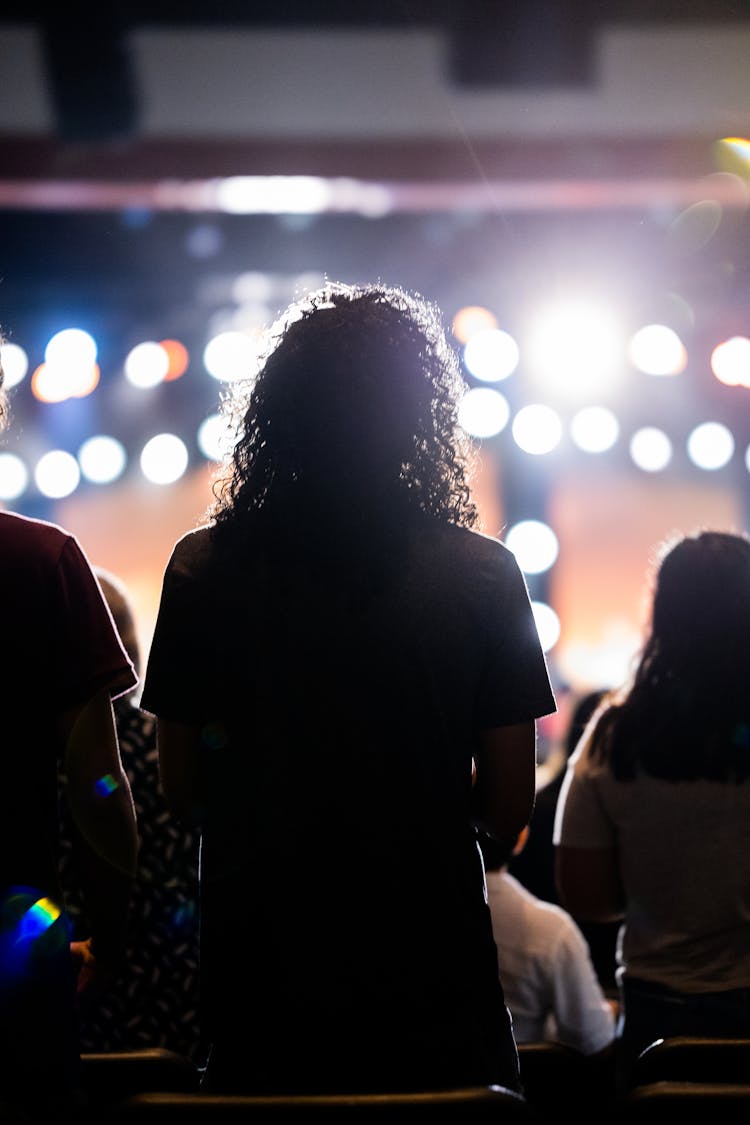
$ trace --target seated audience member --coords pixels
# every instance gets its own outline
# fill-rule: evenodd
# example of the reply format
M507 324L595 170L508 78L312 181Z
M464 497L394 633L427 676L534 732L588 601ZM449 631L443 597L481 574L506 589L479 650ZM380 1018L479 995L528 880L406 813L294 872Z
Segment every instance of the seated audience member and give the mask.
M509 861L508 870L519 882L536 896L548 902L560 904L555 879L555 852L553 834L556 806L565 775L565 767L588 723L605 694L604 690L591 690L579 696L574 702L560 753L561 762L556 772L537 790L528 839L522 849L516 851ZM586 939L600 984L607 995L614 998L617 994L617 986L615 978L616 945L619 928L619 921L598 922L575 917L575 921Z
M121 643L89 563L76 538L55 524L0 510L0 587L3 592L0 655L2 782L0 786L0 1116L5 1122L76 1121L81 1095L75 1007L106 985L120 959L137 844L133 804L119 752L111 701L136 684L136 674ZM71 813L71 845L76 854L89 928L71 944L57 861L59 837L58 776L64 765L67 780L65 794ZM8 418L0 367L0 428Z
M524 828L518 837L502 842L481 832L479 841L485 865L487 889L500 973L517 1043L554 1040L590 1056L611 1049L615 1034L615 1004L606 998L594 970L587 942L573 918L559 906L537 898L508 872L508 862L524 845L530 830Z
M703 530L663 542L655 559L649 628L633 677L599 709L570 760L559 801L555 832L558 884L565 907L584 919L622 921L617 974L622 995L617 1047L620 1088L627 1086L632 1059L654 1040L679 1035L750 1036L750 622L750 538L744 534Z
M81 1016L81 1049L89 1052L159 1047L172 1049L200 1064L204 1061L200 1051L198 973L198 831L175 820L166 807L159 785L155 719L138 706L136 689L116 701L114 708L123 765L129 779L137 816L139 836L138 866L131 896L131 910L125 952L118 972L97 1004L88 1006ZM96 574L123 643L138 674L142 665L133 606L127 588L117 576L98 568ZM69 847L64 845L62 864L68 910L77 928L85 925Z

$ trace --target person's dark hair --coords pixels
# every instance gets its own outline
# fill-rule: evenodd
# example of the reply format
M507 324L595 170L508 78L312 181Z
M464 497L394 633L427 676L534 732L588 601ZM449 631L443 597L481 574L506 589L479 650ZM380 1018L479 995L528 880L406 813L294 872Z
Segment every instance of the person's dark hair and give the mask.
M141 675L141 655L134 608L129 592L124 582L115 574L102 567L95 567L95 573L113 619L116 628L125 649L132 663L137 675Z
M259 513L269 513L296 527L301 542L310 542L320 524L350 528L352 513L369 522L403 517L399 501L409 508L458 525L474 526L479 518L468 487L472 444L457 423L458 402L465 387L456 353L449 345L437 306L416 294L382 284L358 285L330 284L293 304L272 329L269 347L257 377L230 390L223 409L234 422L237 439L227 472L220 471L214 484L215 503L209 514L216 534L246 530Z
M515 848L519 840L519 833L503 836L493 836L483 831L477 831L477 842L481 852L484 865L486 871L497 871L504 867L510 862Z
M640 769L653 776L671 780L742 780L750 776L750 539L746 535L705 530L664 544L657 560L656 580L653 591L650 630L631 684L600 716L593 734L593 750L608 760L616 777L629 780Z
M607 689L591 689L578 698L573 709L565 735L564 748L566 760L571 757L594 714L607 696Z

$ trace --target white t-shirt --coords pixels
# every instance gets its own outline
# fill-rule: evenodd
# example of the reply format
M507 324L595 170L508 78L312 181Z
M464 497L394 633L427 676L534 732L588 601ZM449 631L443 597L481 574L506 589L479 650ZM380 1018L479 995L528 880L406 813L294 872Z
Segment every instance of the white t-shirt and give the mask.
M507 1005L512 1014L516 1042L534 1042L553 1039L589 1055L603 1049L614 1039L615 1023L613 1011L604 994L595 972L586 940L572 917L560 907L537 898L506 871L487 872L486 880L494 937L498 952L499 969Z
M699 780L673 782L641 775L630 781L617 781L605 763L591 758L584 740L571 757L557 806L553 843L583 849L617 848L627 907L618 950L618 979L626 975L688 993L750 987L750 780L740 784Z

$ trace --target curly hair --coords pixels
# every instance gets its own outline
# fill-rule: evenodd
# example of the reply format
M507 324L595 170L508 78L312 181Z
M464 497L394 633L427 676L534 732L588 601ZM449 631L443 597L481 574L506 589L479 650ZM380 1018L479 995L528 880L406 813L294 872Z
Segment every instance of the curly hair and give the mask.
M609 761L616 777L624 781L634 777L639 767L650 775L671 780L743 780L750 775L750 539L745 534L704 530L695 534L664 542L657 554L650 629L630 686L613 695L594 728L592 750Z
M243 527L253 515L296 498L299 517L312 522L323 510L350 509L353 499L372 509L379 497L401 495L413 509L458 525L473 526L479 521L469 486L473 447L457 421L458 402L465 386L455 352L449 345L438 307L417 294L378 283L360 286L331 283L292 304L271 329L269 347L256 378L233 385L222 405L238 436L226 470L219 470L213 486L215 502L209 513L217 530Z

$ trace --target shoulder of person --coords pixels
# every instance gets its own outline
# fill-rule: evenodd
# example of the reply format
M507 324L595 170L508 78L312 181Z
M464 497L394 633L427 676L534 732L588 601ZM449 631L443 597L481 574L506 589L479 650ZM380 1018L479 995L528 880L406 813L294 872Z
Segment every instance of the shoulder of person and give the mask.
M180 537L174 545L169 562L169 568L176 574L190 574L199 571L208 565L215 553L211 533L211 528L207 526L200 526L189 531Z
M30 555L39 560L47 558L52 565L56 564L62 552L69 543L73 542L78 545L74 535L55 523L11 512L0 512L0 537L2 541L3 554L7 557L16 554Z
M513 568L517 566L513 553L498 537L477 529L451 524L442 524L436 532L441 535L446 548L462 554L466 558L486 565Z

